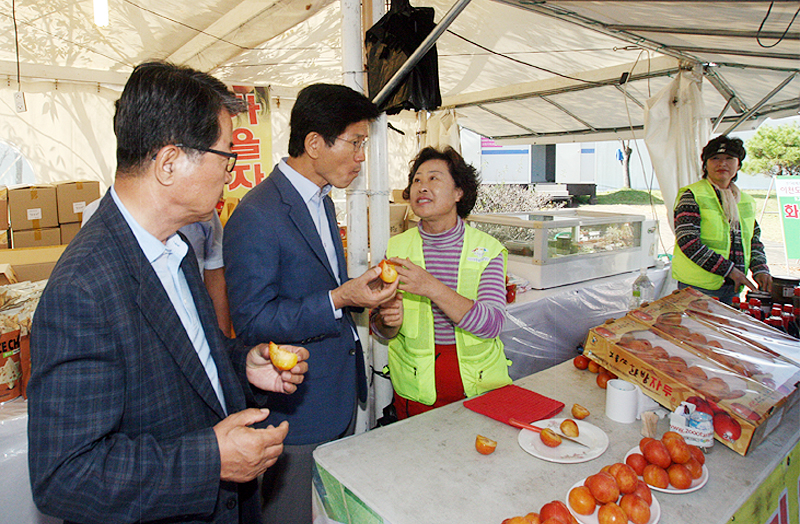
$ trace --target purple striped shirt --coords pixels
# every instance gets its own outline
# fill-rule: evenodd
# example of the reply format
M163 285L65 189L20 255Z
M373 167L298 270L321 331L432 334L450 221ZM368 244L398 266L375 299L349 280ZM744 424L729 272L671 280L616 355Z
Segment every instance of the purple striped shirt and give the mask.
M472 307L465 315L457 326L477 336L484 338L493 338L499 336L505 321L506 291L503 258L502 253L490 262L482 274L478 289L478 295ZM458 270L464 240L465 224L459 217L456 227L439 234L429 234L419 227L419 232L422 238L426 271L453 290L457 290ZM455 344L454 322L433 302L432 309L434 320L435 343L446 345Z

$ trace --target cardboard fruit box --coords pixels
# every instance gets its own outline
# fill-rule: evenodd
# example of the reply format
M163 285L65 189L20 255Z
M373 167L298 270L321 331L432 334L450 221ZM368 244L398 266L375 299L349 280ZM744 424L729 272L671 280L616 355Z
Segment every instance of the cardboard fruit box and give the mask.
M584 348L584 354L620 377L640 386L643 392L672 411L683 401L691 402L714 417L716 439L743 456L781 422L784 411L796 396L796 388L787 389L800 375L800 369L792 363L774 356L757 358L743 354L741 361L753 366L758 365L760 373L734 368L729 360L714 357L736 358L736 352L722 349L719 353L701 351L655 326L656 322L646 323L643 319L665 307L664 302L656 301L638 311L639 316L632 314L591 329ZM722 331L708 337L726 347L740 347L744 342ZM754 346L745 346L749 353L760 350ZM773 376L782 383L782 387L772 383Z
M773 392L771 396L777 399L792 395L800 379L800 364L765 346L756 345L745 339L734 336L719 325L697 315L690 307L690 302L697 300L691 294L681 291L632 311L627 315L647 325L664 337L685 348L692 353L714 362L739 376L752 379ZM697 386L712 395L713 384L702 383ZM731 318L737 315L748 316L730 309ZM771 338L766 337L765 342L770 343ZM717 302L707 297L709 302ZM697 295L704 296L693 290Z
M723 331L773 354L778 354L800 366L800 341L773 327L716 300L710 298L691 288L675 292L659 301L669 305L676 311L680 311L702 323Z

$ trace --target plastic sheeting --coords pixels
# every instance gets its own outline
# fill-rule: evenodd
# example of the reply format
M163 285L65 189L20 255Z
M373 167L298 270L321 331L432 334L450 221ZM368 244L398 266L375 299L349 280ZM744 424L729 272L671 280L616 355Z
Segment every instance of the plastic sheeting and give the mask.
M704 105L702 95L702 75L694 71L683 70L669 84L646 102L645 107L644 139L668 213L670 227L674 230L673 217L673 205L679 188L699 180L702 174L700 154L709 137L709 120L704 114Z
M632 284L639 275L638 271L549 290L546 296L508 306L508 320L500 336L505 346L506 355L513 363L509 371L513 380L547 369L577 355L591 328L600 325L607 320L619 318L627 314ZM655 297L659 298L671 291L669 284L674 283L669 276L671 267L652 268L647 272L655 287ZM528 293L535 294L540 292L532 290L517 296L522 302Z
M33 503L30 487L28 467L27 414L27 401L20 398L0 405L0 468L6 481L0 492L0 506L2 513L0 520L5 524L51 524L60 523L61 519L57 519L40 514Z

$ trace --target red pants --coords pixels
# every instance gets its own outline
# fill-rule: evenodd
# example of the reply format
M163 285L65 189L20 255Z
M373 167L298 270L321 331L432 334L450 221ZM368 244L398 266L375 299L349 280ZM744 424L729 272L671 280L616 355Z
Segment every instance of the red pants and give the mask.
M456 345L435 345L436 358L435 365L435 381L437 397L433 405L427 405L400 397L395 391L394 395L394 405L399 419L404 419L465 398L464 389L460 374L456 349Z

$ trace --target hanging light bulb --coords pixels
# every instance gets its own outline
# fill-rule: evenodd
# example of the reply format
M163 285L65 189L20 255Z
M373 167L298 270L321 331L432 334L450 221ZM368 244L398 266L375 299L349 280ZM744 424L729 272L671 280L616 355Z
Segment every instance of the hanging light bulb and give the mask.
M93 0L94 10L94 21L97 26L104 27L108 26L109 22L108 4L108 0Z

